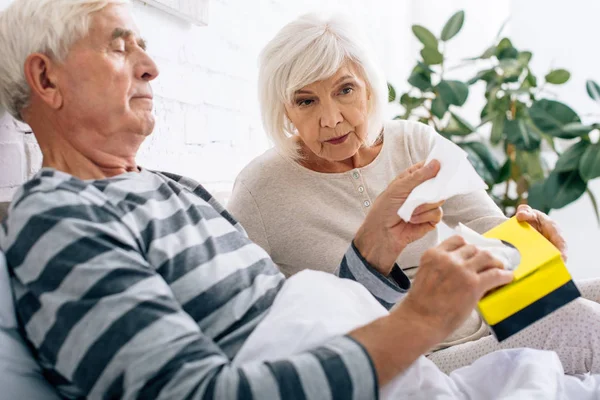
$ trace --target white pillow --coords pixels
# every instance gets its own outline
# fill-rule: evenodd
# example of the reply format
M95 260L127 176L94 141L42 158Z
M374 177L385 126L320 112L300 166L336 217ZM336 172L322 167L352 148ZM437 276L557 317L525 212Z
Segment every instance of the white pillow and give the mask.
M8 271L4 254L0 251L0 328L17 328L17 323L13 300L12 289L11 289Z
M60 400L57 392L44 378L40 367L37 363L20 334L16 318L13 301L12 290L10 285L9 276L4 255L0 251L0 399L55 400Z

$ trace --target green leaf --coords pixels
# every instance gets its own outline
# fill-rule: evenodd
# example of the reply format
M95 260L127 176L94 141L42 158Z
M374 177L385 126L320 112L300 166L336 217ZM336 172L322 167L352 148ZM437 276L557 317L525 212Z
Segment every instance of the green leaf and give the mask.
M535 209L539 210L545 213L549 213L551 209L548 203L548 199L545 194L545 187L544 182L537 182L530 186L528 193L527 201L528 205Z
M529 151L537 150L540 146L541 140L540 136L522 119L516 120L507 120L504 124L504 132L505 132L507 141L515 145L517 149Z
M580 160L579 168L580 174L584 181L588 181L600 177L600 143L596 143L588 146Z
M418 66L413 69L408 81L411 85L423 91L427 91L427 90L432 88L431 78L431 74L429 71L425 70L419 66Z
M484 107L481 114L481 120L477 126L476 125L476 130L488 123L493 122L493 121L497 114L494 113L490 114L487 109L487 107Z
M564 104L553 100L542 99L534 102L529 111L532 120L536 127L546 134L556 137L567 139L571 139L586 134L580 129L573 129L569 127L565 130L566 125L572 123L580 123L581 121L578 115L571 108Z
M432 48L438 50L438 41L436 37L426 28L422 26L418 25L413 25L412 30L414 34L421 43L427 48Z
M394 102L396 99L396 92L394 87L389 83L388 84L388 101L390 102Z
M461 10L453 15L447 22L443 28L441 35L441 40L447 41L454 37L461 29L463 25L464 21L465 13Z
M459 81L451 80L442 80L437 87L437 90L444 101L448 104L459 106L462 106L466 102L468 95L469 91L468 86L464 83Z
M577 200L586 190L587 186L577 171L571 171L569 172L552 172L547 179L544 186L544 195L546 196L549 207L553 209L559 209Z
M595 100L596 102L600 102L600 87L595 81L591 80L587 80L586 83L586 88L587 92L591 99Z
M490 47L484 51L484 53L479 57L482 59L488 59L494 55L495 55L497 48L496 50L496 46L492 46Z
M521 86L521 88L533 88L537 87L537 78L532 74L530 70L528 70L528 72Z
M495 117L492 123L491 133L490 138L490 142L494 145L498 145L502 141L504 129L504 125L506 120L505 114L501 113Z
M447 126L443 131L446 135L465 136L475 131L474 127L468 122L452 112L450 111L451 117Z
M557 69L549 72L545 77L546 82L558 85L566 83L570 78L571 75L570 72L564 69Z
M532 52L528 51L519 52L519 53L517 57L517 61L523 66L527 66L528 65L532 58Z
M432 114L436 116L437 118L442 119L448 110L449 105L438 95L432 102L431 109Z
M583 141L579 141L573 145L568 148L565 152L561 154L555 166L554 171L557 172L566 172L575 170L579 169L581 158L589 145L588 143Z
M511 175L512 163L509 157L499 171L496 181L496 185L497 184L507 181L510 177Z
M404 106L405 108L409 108L413 109L418 107L424 103L425 99L425 98L420 97L416 97L410 96L407 92L400 97L400 104Z
M442 63L444 59L442 54L439 52L437 48L426 47L422 49L420 53L422 57L425 64L430 65L437 65Z
M504 81L507 82L516 81L523 71L523 67L517 60L513 59L505 59L500 61L498 65L503 71L502 76Z
M424 63L420 61L417 61L417 66L414 68L417 69L419 68L426 72L430 74L435 72L431 67Z
M536 151L531 152L525 151L517 151L516 156L516 161L517 165L521 171L521 173L527 177L530 183L538 182L544 179L544 171L541 164L540 151Z
M586 135L590 133L594 128L593 126L586 125L578 122L569 123L563 126L563 131L564 137L569 139L578 137Z
M465 150L469 155L469 159L484 181L490 186L491 186L495 183L499 173L500 167L498 162L487 147L482 142L463 142L458 145Z
M492 68L492 69L483 70L478 72L476 76L472 78L468 81L467 82L468 85L471 85L475 83L480 80L482 80L486 82L489 82L496 78L497 76L496 70Z
M500 60L511 59L515 59L519 56L519 51L513 47L512 42L507 38L503 38L497 46L496 51L496 57Z

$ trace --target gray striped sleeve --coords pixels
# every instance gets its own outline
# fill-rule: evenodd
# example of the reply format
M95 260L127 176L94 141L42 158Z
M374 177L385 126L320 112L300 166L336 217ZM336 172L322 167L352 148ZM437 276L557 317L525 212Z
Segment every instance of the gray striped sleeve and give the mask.
M398 266L394 265L390 277L385 276L379 272L368 263L360 253L352 242L335 274L341 278L350 279L359 282L385 307L389 310L404 296L410 287L410 280Z
M369 356L359 344L347 337L339 337L312 351L274 362L250 363L234 368L225 350L186 312L168 284L155 270L135 246L135 233L121 227L119 218L100 207L88 204L74 192L71 196L63 194L72 203L82 202L85 212L74 213L61 206L61 214L49 207L29 222L23 223L11 242L9 265L13 265L14 279L28 291L19 302L19 311L34 310L25 328L40 358L58 381L69 384L83 396L94 398L170 399L175 391L189 399L265 399L292 398L315 399L351 399L376 398L378 390L376 377ZM77 236L65 247L70 250L49 253L47 257L20 253L25 247L20 240L30 243L33 252L39 226L43 226L46 234L61 238ZM255 290L269 293L276 278L270 271L256 280ZM23 206L35 201L43 205L56 204L51 192L24 199ZM248 302L255 301L258 296L243 291L238 294ZM84 282L75 276L88 276L96 282ZM17 209L12 215L13 220L21 218ZM215 281L211 288L216 288L221 282ZM36 263L25 261L32 256Z

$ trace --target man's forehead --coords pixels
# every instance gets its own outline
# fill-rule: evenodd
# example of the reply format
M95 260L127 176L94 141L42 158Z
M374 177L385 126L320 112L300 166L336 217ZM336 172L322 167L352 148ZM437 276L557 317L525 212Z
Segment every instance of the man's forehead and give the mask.
M110 39L115 39L121 37L128 37L133 35L134 37L139 38L140 36L139 30L132 16L128 7L124 5L110 5L100 11L95 13L92 17L90 29L90 33L101 35Z

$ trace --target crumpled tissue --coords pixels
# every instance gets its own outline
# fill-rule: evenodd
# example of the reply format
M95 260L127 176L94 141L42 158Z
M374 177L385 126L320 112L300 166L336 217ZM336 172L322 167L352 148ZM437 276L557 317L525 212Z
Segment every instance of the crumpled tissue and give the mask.
M424 182L415 188L398 211L398 215L406 222L410 221L412 215L415 209L421 205L435 203L446 200L457 195L465 194L488 188L488 187L475 170L467 158L468 154L458 146L442 136L437 136L433 149L426 160L426 164L430 163L433 159L440 161L440 169L436 177Z

